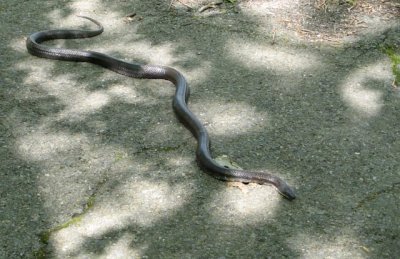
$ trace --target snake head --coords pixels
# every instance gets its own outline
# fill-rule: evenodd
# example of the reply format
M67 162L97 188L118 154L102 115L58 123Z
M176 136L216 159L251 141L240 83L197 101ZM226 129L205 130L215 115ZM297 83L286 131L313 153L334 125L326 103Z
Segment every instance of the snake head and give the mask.
M290 200L294 200L296 197L294 190L288 185L285 182L281 181L279 185L278 187L277 185L278 192L287 199Z

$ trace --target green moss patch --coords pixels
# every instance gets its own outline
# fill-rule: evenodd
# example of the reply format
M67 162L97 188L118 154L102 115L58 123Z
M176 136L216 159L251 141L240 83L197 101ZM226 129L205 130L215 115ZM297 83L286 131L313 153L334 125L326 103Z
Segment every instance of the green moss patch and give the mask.
M69 220L55 227L42 232L41 232L39 236L40 238L41 247L37 250L33 252L33 257L37 259L40 259L49 258L49 252L47 248L48 243L50 238L52 234L62 229L66 228L70 226L78 223L82 221L84 215L94 206L95 200L95 193L93 193L88 199L85 206L84 210L79 214L75 216L74 216ZM104 184L105 180L101 182L100 181L100 185Z
M391 60L392 66L392 71L394 75L395 79L394 84L396 86L398 86L400 82L400 54L398 53L396 53L395 48L391 46L384 48L384 51L388 56Z

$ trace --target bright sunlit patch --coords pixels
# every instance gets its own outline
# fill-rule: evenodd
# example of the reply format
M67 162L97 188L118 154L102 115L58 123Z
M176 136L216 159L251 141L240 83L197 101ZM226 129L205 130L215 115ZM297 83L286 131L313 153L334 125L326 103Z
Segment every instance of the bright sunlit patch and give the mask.
M363 89L363 85L357 84L355 85L349 85L343 89L343 96L346 102L354 109L359 113L368 116L377 116L383 104L382 101L382 92L377 90L371 90Z
M49 12L47 15L49 21L53 21L53 25L49 28L43 28L44 30L49 29L59 28L68 29L81 29L83 25L93 29L97 27L94 23L77 16L85 16L93 18L101 22L103 26L112 27L120 25L123 23L123 19L120 19L120 13L114 12L110 10L106 12L96 12L102 9L102 4L100 0L95 0L89 1L80 0L76 1L72 1L65 5L71 10L71 14L67 16L57 8Z
M185 156L169 156L167 159L167 164L168 164L170 168L177 168L187 166L185 167L191 168L192 165L193 167L193 162L191 158L192 158L192 154L189 154ZM194 146L193 148L193 153L194 151ZM194 141L193 139L193 143L194 145Z
M244 103L230 103L226 104L214 103L208 103L207 108L203 113L199 114L202 120L205 120L210 128L213 134L221 135L234 134L239 134L251 131L257 131L265 127L268 123L268 115L264 112L257 111L254 107L248 104Z
M76 1L72 1L69 5L70 8L78 13L78 14L83 13L90 13L94 11L92 10L96 10L100 8L101 8L102 4L100 0L95 0L87 1L83 0L80 0Z
M259 43L251 43L247 38L246 40L240 39L229 40L225 48L235 61L240 63L250 68L260 68L283 73L292 71L296 72L300 72L322 65L318 58L310 53L302 53L298 50L295 51L287 48L279 47L279 48L271 46L258 44Z
M132 37L122 35L118 41L114 41L110 46L109 50L104 50L109 53L112 52L123 53L121 54L127 57L123 59L127 62L136 63L140 63L144 62L150 64L165 65L169 66L175 62L180 60L180 57L174 53L176 47L171 43L166 43L154 46L150 41L145 40L135 41L132 42ZM126 43L129 42L129 45Z
M196 55L190 51L176 54L176 49L178 46L174 43L166 43L155 45L150 41L146 40L134 40L131 35L118 35L118 41L112 40L111 45L109 40L105 44L99 43L93 47L97 51L102 52L106 54L120 59L129 63L141 64L160 65L173 67L182 73L189 82L190 86L197 82L207 80L211 67L210 62L206 61L203 61L198 65L189 69L184 67L178 66L175 64L190 60L197 59Z
M131 88L133 87L129 87L122 85L115 85L111 87L107 92L110 96L112 96L120 101L122 101L128 103L137 103L139 99L138 96L138 95L134 89Z
M58 154L62 153L67 152L74 149L79 147L83 142L87 142L86 136L78 134L73 135L66 133L50 133L38 132L27 135L21 138L17 142L17 149L21 156L28 160L43 161L49 159Z
M183 74L188 81L189 86L197 85L201 85L204 81L208 80L212 66L211 62L206 61L202 61L200 65L197 66L190 69L185 68L181 67L174 67L178 70ZM182 60L188 60L196 58L191 54L185 53L187 54L183 54Z
M51 62L39 62L42 64L38 65L39 59L35 60L34 59L34 63L24 62L20 62L15 65L17 69L24 71L27 74L24 79L23 83L26 85L34 85L41 84L44 82L52 81L49 75L52 68L54 67L55 63Z
M255 187L243 186L243 188L250 191L241 191L234 187L230 187L220 192L208 206L213 217L213 222L220 222L224 224L240 225L245 224L249 224L261 222L265 222L275 217L275 211L279 206L282 198L276 191L274 187L270 186L262 186L256 185Z
M109 246L105 249L105 251L103 255L104 258L125 258L129 255L130 258L143 258L143 252L147 249L148 245L143 245L142 242L136 242L134 233L127 233L123 235L116 241L110 242Z
M69 109L65 110L65 114L72 116L75 114L82 115L89 114L99 110L100 109L104 106L108 104L110 100L109 96L105 93L101 91L96 91L98 92L89 93L85 96L81 96L79 99L75 99L70 105Z
M251 15L259 15L264 16L267 14L273 14L278 10L283 13L292 12L297 9L299 8L299 1L297 0L287 0L273 1L257 0L253 0L251 1L242 1L238 4L242 7L241 11L246 14Z
M359 69L349 75L340 87L343 98L348 105L359 115L365 117L370 117L377 116L383 106L383 102L382 98L384 87L384 83L377 83L378 81L385 82L385 81L390 82L391 75L387 65L383 62L379 62ZM372 85L368 85L369 81L372 81Z
M141 182L131 182L120 186L111 193L108 192L103 195L97 194L95 205L89 213L87 213L79 224L72 225L55 233L54 234L55 245L59 251L70 252L76 251L85 240L95 239L99 238L108 233L123 229L127 226L137 225L144 226L150 226L174 213L176 209L182 206L186 201L185 197L189 195L183 186L176 185L172 186L166 183L152 181L154 182L139 181Z
M51 77L51 66L48 65L28 67L22 63L17 66L21 69L30 70L24 82L27 85L33 85L33 87L38 87L38 85L50 96L57 98L62 104L66 106L64 110L60 114L62 119L69 117L71 119L84 118L85 115L90 114L99 110L111 101L108 92L103 90L93 91L87 91L83 88L80 85L72 74L67 74ZM114 89L114 93L119 91Z
M361 245L356 245L359 241L350 237L358 236L353 233L349 233L345 235L334 236L330 235L325 236L314 236L310 233L307 234L303 233L289 239L290 247L297 251L301 256L298 258L338 258L339 254L341 258L365 258L365 251L363 251ZM342 232L346 231L345 228Z

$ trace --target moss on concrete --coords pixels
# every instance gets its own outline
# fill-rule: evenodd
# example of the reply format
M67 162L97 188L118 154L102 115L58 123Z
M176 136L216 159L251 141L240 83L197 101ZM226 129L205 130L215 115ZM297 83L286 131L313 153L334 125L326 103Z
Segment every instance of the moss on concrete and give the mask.
M395 86L398 86L400 82L400 54L396 52L394 47L393 46L389 46L384 48L384 51L388 56L391 60L392 66L392 71L395 78L394 83Z

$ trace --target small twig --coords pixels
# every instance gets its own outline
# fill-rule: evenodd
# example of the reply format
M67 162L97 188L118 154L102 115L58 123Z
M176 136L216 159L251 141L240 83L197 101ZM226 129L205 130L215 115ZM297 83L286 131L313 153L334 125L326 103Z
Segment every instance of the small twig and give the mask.
M126 15L125 14L124 21L127 22L131 22L133 21L135 16L136 16L136 13L134 12L130 13Z
M274 45L275 43L276 31L274 28L272 36L272 43L270 44Z
M218 1L216 2L212 2L199 8L198 12L200 13L203 12L208 9L217 8L217 6L222 4L224 2L222 1Z
M132 18L136 16L136 14L137 13L133 12L128 14L124 17L127 18Z
M180 0L177 0L178 2L190 9L192 9L194 8L185 3Z
M175 0L171 0L169 6L168 5L168 9L169 11L172 5Z
M313 31L302 28L301 27L301 31L302 31L310 33L315 33Z

